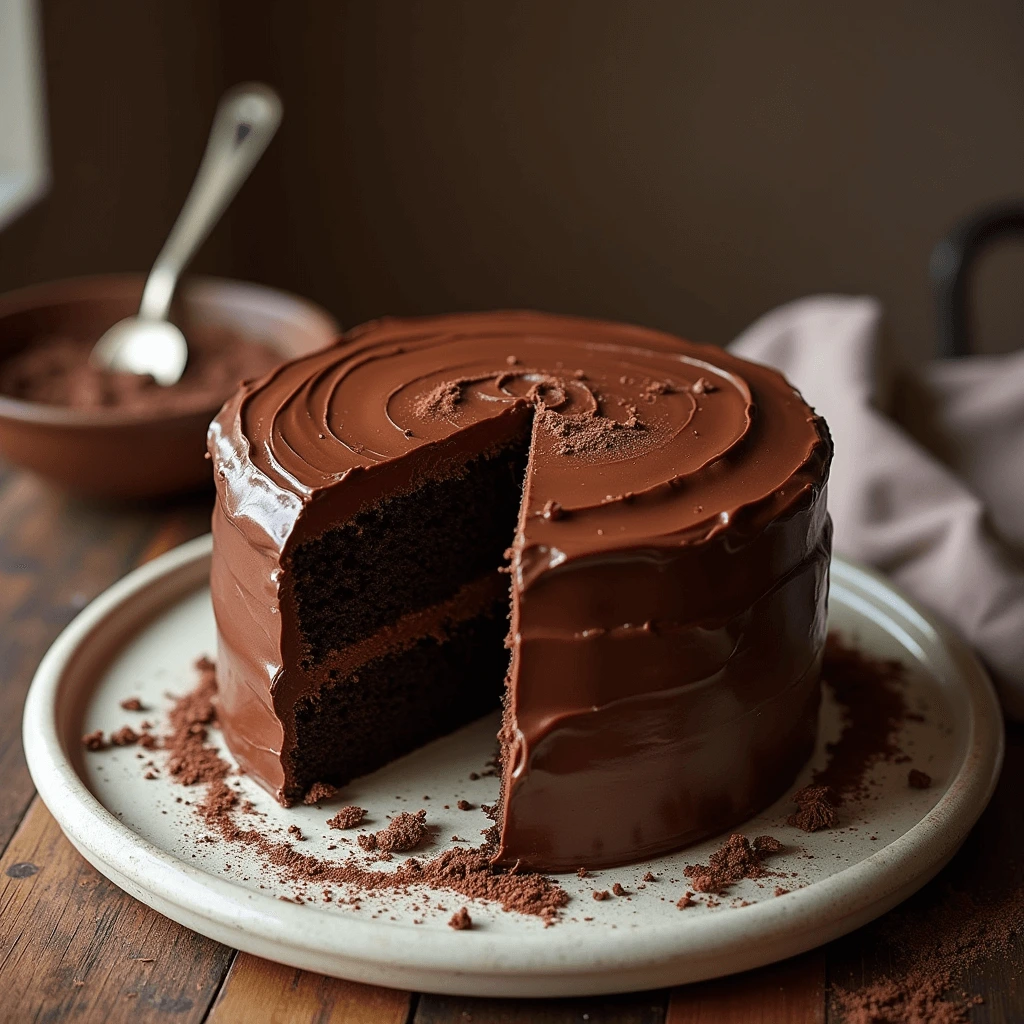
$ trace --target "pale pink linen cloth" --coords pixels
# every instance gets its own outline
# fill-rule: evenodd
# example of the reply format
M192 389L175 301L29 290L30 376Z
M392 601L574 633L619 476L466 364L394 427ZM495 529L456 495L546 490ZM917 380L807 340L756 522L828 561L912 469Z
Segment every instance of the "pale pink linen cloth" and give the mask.
M834 520L836 551L877 567L923 604L935 610L973 644L990 669L1009 717L1024 718L1024 354L937 361L915 372L912 381L896 382L882 370L881 308L872 298L822 296L799 300L771 312L752 325L730 347L736 354L779 368L827 420L836 445L827 501ZM900 411L900 419L914 424L912 437L886 410Z

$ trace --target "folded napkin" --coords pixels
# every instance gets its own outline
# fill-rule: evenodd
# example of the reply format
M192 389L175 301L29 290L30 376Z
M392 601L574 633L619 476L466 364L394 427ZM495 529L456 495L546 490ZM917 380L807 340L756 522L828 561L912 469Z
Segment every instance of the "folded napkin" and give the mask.
M779 368L827 421L836 445L829 487L829 507L835 523L835 548L840 554L869 563L887 574L904 590L959 629L988 665L1008 716L1024 721L1024 353L933 362L902 381L884 373L879 303L869 298L822 296L796 301L767 314L744 332L730 347L735 354Z

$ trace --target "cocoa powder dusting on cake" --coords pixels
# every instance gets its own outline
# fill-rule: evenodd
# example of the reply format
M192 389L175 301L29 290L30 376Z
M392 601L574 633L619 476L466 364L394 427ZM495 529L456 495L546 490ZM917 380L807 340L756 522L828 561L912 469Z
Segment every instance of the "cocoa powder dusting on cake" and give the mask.
M462 402L462 386L460 381L450 381L441 384L425 395L421 396L414 404L414 412L422 418L449 418L456 413L458 404Z
M799 810L787 818L787 824L797 827L806 832L812 832L836 827L839 821L836 805L839 801L830 786L812 785L801 788L792 798Z
M537 421L541 428L558 440L556 451L562 455L593 455L612 449L624 449L635 443L639 433L645 429L637 416L635 408L626 408L626 419L620 421L595 413L565 415L546 409L538 413Z
M466 907L461 907L451 918L448 922L448 926L455 930L467 930L472 928L472 919Z
M930 775L917 769L911 769L908 773L908 784L911 788L920 789L926 789L930 787L932 783L932 779Z
M752 843L742 834L732 834L720 848L712 854L707 864L693 864L685 866L683 874L689 879L695 891L720 895L730 886L746 878L760 878L770 873L762 866L762 859L782 851L782 844L772 836L757 836Z
M328 819L327 823L330 828L338 830L345 830L353 828L359 825L363 820L367 812L364 808L352 805L340 809L332 818Z
M308 791L303 799L304 804L310 806L315 805L330 799L336 794L337 790L335 786L319 781L313 784Z

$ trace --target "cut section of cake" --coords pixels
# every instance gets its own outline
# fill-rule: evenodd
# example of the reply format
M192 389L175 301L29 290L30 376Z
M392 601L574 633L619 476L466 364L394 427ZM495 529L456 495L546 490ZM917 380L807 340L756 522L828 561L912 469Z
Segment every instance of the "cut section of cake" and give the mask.
M211 425L210 444L217 480L212 588L219 638L219 702L225 738L242 767L288 805L319 781L340 786L501 705L501 795L495 810L494 858L549 871L622 864L665 852L728 828L768 805L788 787L813 749L818 712L831 534L824 493L832 447L824 423L776 372L653 330L535 313L491 313L375 322L350 332L335 347L289 363L240 390Z

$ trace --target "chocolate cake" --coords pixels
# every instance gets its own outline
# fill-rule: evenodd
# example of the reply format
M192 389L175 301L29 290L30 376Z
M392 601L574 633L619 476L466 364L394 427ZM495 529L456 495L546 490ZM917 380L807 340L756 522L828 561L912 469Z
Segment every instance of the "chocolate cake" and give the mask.
M512 312L378 321L350 331L334 347L284 365L236 393L212 424L209 443L217 480L212 589L219 636L219 714L227 743L243 768L286 804L298 803L317 782L339 786L502 705L495 861L548 871L608 866L653 856L722 831L771 803L789 786L814 747L831 538L824 493L832 446L824 423L777 372L656 331L584 319Z

